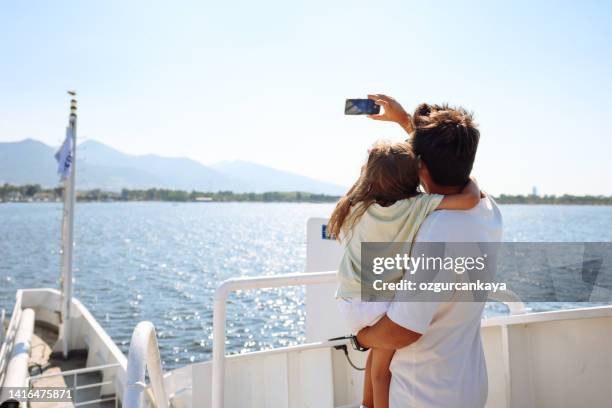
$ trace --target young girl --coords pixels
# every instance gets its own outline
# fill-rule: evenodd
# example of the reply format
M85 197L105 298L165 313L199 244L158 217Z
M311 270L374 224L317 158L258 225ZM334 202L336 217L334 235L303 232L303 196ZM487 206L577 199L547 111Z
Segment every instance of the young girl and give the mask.
M374 325L386 312L390 302L361 302L361 242L402 242L411 244L422 223L431 212L441 209L468 210L480 202L480 192L475 182L470 181L459 194L446 196L419 193L418 159L407 142L395 143L379 141L369 150L367 162L362 168L360 177L344 197L340 199L330 219L328 226L331 234L339 238L345 247L345 253L339 267L339 284L337 295L339 306L353 333L357 333L363 327ZM394 354L394 350L372 349L367 359L362 406L370 408L387 408L391 376L389 365ZM384 274L379 277L389 282L389 277ZM397 276L390 279L398 281L403 277Z

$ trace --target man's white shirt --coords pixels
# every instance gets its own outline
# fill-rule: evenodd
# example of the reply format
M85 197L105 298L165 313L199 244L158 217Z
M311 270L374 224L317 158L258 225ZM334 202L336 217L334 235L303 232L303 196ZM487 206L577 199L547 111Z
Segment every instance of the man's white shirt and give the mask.
M391 320L405 328L423 334L419 340L407 347L396 351L391 364L392 378L390 390L390 408L416 407L420 408L447 407L470 408L485 406L488 391L487 374L480 334L480 324L485 302L407 302L397 301L392 303L387 313ZM473 209L465 211L436 211L427 218L421 227L415 241L415 249L419 242L500 242L502 237L502 219L499 209L493 200L486 197ZM481 256L479 246L474 245L472 253L463 255L476 257Z

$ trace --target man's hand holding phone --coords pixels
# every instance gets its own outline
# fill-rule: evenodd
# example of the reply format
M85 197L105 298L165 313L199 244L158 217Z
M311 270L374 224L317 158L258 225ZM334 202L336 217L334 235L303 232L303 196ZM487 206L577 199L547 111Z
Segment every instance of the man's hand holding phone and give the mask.
M383 106L384 111L383 113L374 115L368 115L368 117L375 120L388 121L398 123L407 133L411 134L413 130L412 121L410 116L399 103L393 98L383 94L369 94L368 99L374 100L377 105Z

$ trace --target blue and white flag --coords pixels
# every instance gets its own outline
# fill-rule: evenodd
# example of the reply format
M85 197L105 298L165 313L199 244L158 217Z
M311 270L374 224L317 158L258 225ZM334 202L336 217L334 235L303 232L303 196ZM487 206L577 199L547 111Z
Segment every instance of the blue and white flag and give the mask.
M55 157L58 163L58 173L62 181L67 179L70 174L72 168L73 154L73 132L72 128L67 128L66 137L64 141L59 149L55 155Z

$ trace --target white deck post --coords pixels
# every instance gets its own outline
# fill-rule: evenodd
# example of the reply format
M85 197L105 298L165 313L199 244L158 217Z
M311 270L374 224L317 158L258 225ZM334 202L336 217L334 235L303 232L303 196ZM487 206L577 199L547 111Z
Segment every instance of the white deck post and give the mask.
M223 408L224 404L224 386L225 364L225 347L226 313L226 302L227 293L218 290L216 291L213 306L213 337L212 364L213 368L212 373L212 408Z

